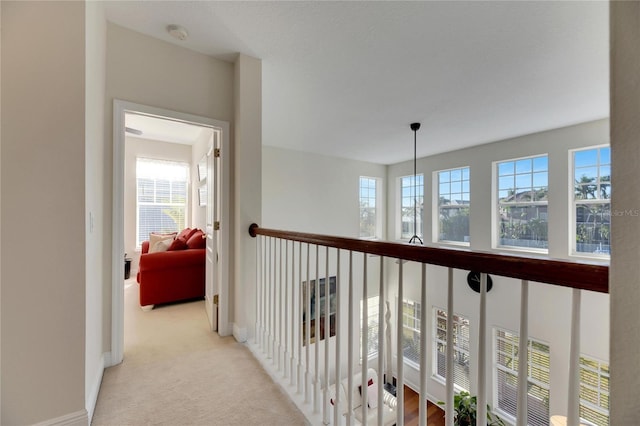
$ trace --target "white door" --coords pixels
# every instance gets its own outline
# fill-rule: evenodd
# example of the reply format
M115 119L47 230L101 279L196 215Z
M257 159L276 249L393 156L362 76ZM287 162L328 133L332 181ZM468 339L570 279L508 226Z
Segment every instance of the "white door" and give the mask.
M207 198L206 217L207 221L206 230L206 271L205 304L210 326L213 331L218 331L218 305L219 285L221 281L220 255L219 250L220 246L219 229L220 218L219 187L220 183L219 168L219 164L220 132L214 129L211 143L207 155Z

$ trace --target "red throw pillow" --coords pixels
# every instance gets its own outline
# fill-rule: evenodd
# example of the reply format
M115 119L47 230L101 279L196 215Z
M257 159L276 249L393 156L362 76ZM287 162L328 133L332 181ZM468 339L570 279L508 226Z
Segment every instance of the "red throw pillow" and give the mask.
M180 232L176 237L176 239L181 239L185 241L185 243L192 234L194 230L193 230L190 228L186 228Z
M171 251L184 250L188 248L187 243L183 240L178 238L174 240L173 240L171 244L168 248L167 251Z
M206 247L206 242L204 237L204 233L201 230L197 229L196 231L189 239L186 243L189 249L202 249Z

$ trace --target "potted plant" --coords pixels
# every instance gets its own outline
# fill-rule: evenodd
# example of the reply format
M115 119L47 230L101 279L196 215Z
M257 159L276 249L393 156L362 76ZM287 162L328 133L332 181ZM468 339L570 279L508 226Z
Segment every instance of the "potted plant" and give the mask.
M454 396L454 408L455 412L454 421L454 425L459 426L476 426L477 404L477 400L476 396L471 396L467 391L462 391ZM499 417L495 416L491 413L490 407L487 403L487 426L505 426L505 424ZM438 404L444 406L445 402L439 401Z

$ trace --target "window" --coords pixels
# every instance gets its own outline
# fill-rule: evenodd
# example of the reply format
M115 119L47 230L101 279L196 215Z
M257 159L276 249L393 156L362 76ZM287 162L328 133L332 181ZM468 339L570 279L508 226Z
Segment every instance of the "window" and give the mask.
M496 385L495 387L497 399L496 407L508 415L515 417L517 412L518 368L519 363L518 350L519 340L518 335L507 331L496 329L495 334ZM527 424L532 425L549 425L550 376L549 372L550 360L550 350L549 346L531 338L528 343L528 355L529 363L527 367L528 375L528 415Z
M574 253L610 254L610 222L611 174L611 159L609 146L592 149L573 151L574 215L575 223L573 227L575 238Z
M368 345L367 353L369 358L376 356L378 352L379 315L379 296L374 296L367 299L367 314L368 322L367 347ZM362 342L363 320L363 301L360 301L360 357L362 353Z
M142 242L148 239L151 232L167 233L181 231L186 225L186 211L188 174L189 166L185 163L138 158L136 166L137 192L137 245L141 246Z
M359 236L362 238L373 238L380 237L380 228L378 224L377 205L378 207L377 196L377 179L366 177L360 177L359 182L359 194L360 216L360 227Z
M423 208L423 190L424 186L423 179L423 175L401 177L401 239L409 239L415 235L422 238L423 232L422 226Z
M609 365L587 357L581 356L580 359L580 417L598 426L609 426Z
M506 246L536 249L547 249L548 245L547 230L548 178L548 160L547 155L525 158L497 163L497 171L499 242L499 246Z
M470 325L469 319L459 315L453 315L453 333L452 340L454 347L454 384L463 390L470 391ZM434 343L434 375L445 381L446 377L447 318L447 311L437 308L433 308L435 331L433 335Z
M409 300L403 300L403 348L404 360L408 361L418 367L420 363L420 324L421 308L419 303Z
M448 241L469 243L469 215L470 199L469 176L469 167L461 168L443 171L438 172L438 241Z

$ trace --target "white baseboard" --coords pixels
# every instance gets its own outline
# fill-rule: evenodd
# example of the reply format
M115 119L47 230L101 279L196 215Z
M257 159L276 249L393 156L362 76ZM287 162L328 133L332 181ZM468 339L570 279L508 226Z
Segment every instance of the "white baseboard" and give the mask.
M87 411L83 409L79 411L62 416L57 418L51 419L35 424L34 426L85 426L90 424Z
M93 379L90 386L90 392L87 396L85 403L85 407L88 414L88 420L90 425L96 405L105 367L108 365L106 361L110 361L110 353L103 353L98 367L96 371L94 372Z
M243 328L239 327L234 322L233 327L233 335L237 342L242 343L246 342L247 340L247 327Z

